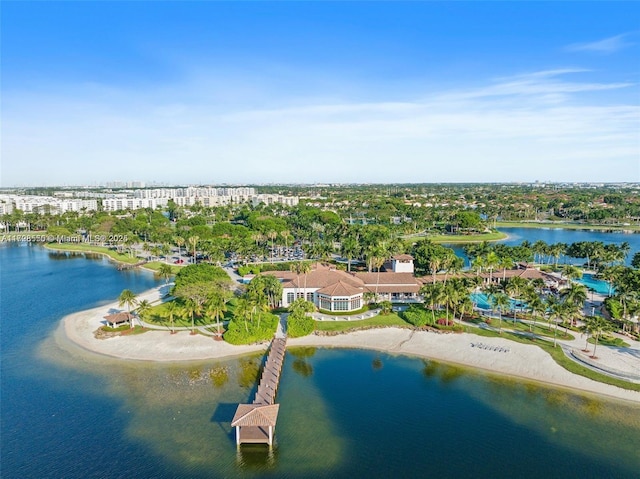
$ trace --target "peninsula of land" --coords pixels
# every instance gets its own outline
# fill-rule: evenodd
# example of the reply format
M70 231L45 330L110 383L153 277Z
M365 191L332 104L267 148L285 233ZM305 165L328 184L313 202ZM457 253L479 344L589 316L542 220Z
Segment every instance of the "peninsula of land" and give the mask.
M388 353L415 356L476 368L494 373L532 381L545 383L559 387L640 403L640 392L622 389L573 374L560 366L545 352L537 347L494 337L480 337L469 333L453 334L439 334L432 332L392 327L353 332L334 336L320 336L314 335L288 340L289 347L304 346L370 349ZM119 336L103 339L96 338L95 333L104 323L104 316L120 310L117 300L115 302L66 316L61 323L56 339L63 348L78 347L90 352L119 359L146 361L190 361L228 358L266 350L267 344L235 346L222 341L215 341L211 337L184 331L172 334L168 331L148 331L143 334ZM599 360L611 367L623 370L640 370L640 347L635 355L628 355L604 347L599 350ZM140 300L158 301L165 295L165 286L147 291L139 296Z

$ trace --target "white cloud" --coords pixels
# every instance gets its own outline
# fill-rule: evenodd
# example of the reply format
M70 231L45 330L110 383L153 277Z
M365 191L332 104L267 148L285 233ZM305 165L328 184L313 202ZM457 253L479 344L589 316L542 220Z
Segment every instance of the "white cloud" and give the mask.
M635 44L624 39L629 36L626 34L621 34L596 41L584 43L576 43L566 46L565 49L569 51L581 51L594 52L604 54L610 54Z
M526 181L541 178L554 180L599 181L640 180L640 107L636 104L611 104L600 98L586 102L581 95L589 92L589 98L610 90L625 90L631 84L566 81L566 74L589 75L585 70L567 69L538 72L498 79L494 83L458 91L433 91L411 101L305 101L271 93L255 103L269 105L259 109L219 102L185 84L144 92L74 89L75 95L4 94L2 185L82 183L130 178L187 183L234 182L395 181ZM224 94L223 85L217 84L217 97Z

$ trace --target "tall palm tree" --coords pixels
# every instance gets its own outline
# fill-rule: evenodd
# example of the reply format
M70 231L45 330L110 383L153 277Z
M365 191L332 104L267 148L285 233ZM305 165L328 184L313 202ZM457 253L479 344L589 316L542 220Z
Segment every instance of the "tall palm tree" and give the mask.
M435 324L436 321L435 316L435 306L440 304L445 300L444 291L444 285L441 283L426 283L420 288L420 293L423 297L425 301L431 305L432 317L432 324Z
M174 316L180 316L180 311L181 307L174 301L171 301L166 304L165 309L167 315L169 316L170 326L172 334L175 333L174 326Z
M562 268L561 275L571 280L574 280L582 278L583 274L581 269L573 265L568 264L570 265L566 265Z
M217 334L220 335L221 334L220 327L220 319L224 314L227 310L227 302L228 300L226 294L222 290L214 292L210 298L207 304L206 310L208 314L213 315L216 320L217 330Z
M263 280L263 288L269 300L270 308L276 308L280 302L282 295L283 287L281 282L275 276L268 274L262 276Z
M613 325L608 321L602 317L598 316L593 316L588 318L586 323L589 330L591 334L594 339L594 349L593 354L591 357L595 359L596 357L596 351L599 338L606 332L613 330Z
M550 319L555 318L554 337L554 348L557 344L557 339L558 319L563 323L568 314L567 304L552 296L548 299Z
M583 284L572 282L569 287L564 289L561 294L561 297L564 301L566 303L577 308L581 311L587 298L587 289Z
M310 271L311 273L311 264L308 262L301 262L300 265L300 271L304 276L304 289L303 296L306 301L307 299L307 276Z
M357 239L351 236L347 236L341 243L341 249L340 254L348 260L347 264L348 272L352 271L351 270L351 263L354 258L358 255L361 249Z
M371 260L372 264L376 269L377 273L376 278L376 285L375 289L376 301L378 301L378 288L379 284L380 270L383 265L385 261L385 252L383 248L379 247L376 250L374 255Z
M168 284L169 280L173 273L172 268L170 265L162 263L160 266L157 273L159 277L165 280L165 284Z
M136 305L136 301L137 295L130 290L125 288L121 293L119 297L119 306L121 307L126 305L128 310L129 316L131 313L131 308ZM130 327L133 328L133 321L130 320Z
M275 231L269 231L266 236L271 240L271 250L270 259L272 263L274 261L273 260L275 252L275 246L274 241L276 237L277 239L278 233Z
M137 315L141 319L152 309L152 305L151 304L148 300L144 299L138 303L136 310Z
M251 313L251 306L246 298L240 298L237 302L234 311L234 316L238 318L242 318L244 322L246 332L248 332L248 324L247 319Z
M527 281L523 278L515 276L509 279L509 280L506 284L505 289L508 294L515 299L518 300L522 297L521 296L527 285ZM513 314L513 323L515 326L516 319L517 307L514 303Z
M502 313L504 310L509 308L510 302L509 297L504 293L497 293L497 294L490 296L490 302L494 310L498 311L499 317L499 333L502 334L501 325L502 317Z
M192 328L192 334L195 334L195 316L198 315L198 316L202 314L203 304L195 298L188 298L185 302L185 306L191 318Z
M188 238L188 242L191 247L192 247L193 251L193 262L195 265L196 261L196 247L199 241L199 236L195 235Z
M529 323L530 327L530 333L535 327L538 314L544 314L546 310L546 306L544 302L538 295L534 293L533 295L527 298L527 306L531 314L533 320L533 324Z

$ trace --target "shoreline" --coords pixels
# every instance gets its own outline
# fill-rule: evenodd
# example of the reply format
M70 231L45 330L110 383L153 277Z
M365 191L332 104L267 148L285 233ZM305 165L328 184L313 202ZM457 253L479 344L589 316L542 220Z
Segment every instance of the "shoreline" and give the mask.
M288 347L303 346L329 348L367 349L391 354L423 358L476 369L492 374L553 386L572 391L599 395L640 404L640 392L627 390L599 382L571 373L560 366L544 351L536 346L519 343L500 338L482 337L468 333L454 334L439 334L431 332L389 327L354 332L332 336L319 336L313 335L288 340ZM119 360L153 362L178 362L226 359L267 350L267 344L236 346L201 335L191 335L189 330L171 334L167 331L148 331L143 334L96 339L94 333L107 313L120 309L117 301L65 316L54 333L57 345L68 351L70 345L92 354ZM140 294L138 298L156 301L162 297L161 286ZM471 344L480 342L490 346L507 347L510 352L501 352L472 347Z
M635 225L622 226L616 225L589 225L577 223L529 222L515 222L511 223L507 222L497 222L496 229L505 228L549 229L559 229L579 231L587 231L609 233L640 234L640 228Z
M146 264L138 265L134 263L129 263L115 258L108 253L89 249L77 249L59 248L54 245L46 243L42 245L46 250L62 253L70 252L69 253L91 254L100 255L117 265L121 265L130 268L137 268L157 274L157 271L151 268L146 267ZM158 261L158 263L166 264L173 267L175 265Z

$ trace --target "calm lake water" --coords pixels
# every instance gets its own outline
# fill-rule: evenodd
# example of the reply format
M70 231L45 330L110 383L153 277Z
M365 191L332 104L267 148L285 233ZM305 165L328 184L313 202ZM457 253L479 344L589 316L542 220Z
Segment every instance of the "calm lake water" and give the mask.
M83 478L350 477L528 477L633 478L640 468L640 407L504 379L418 359L352 350L290 349L287 354L278 399L281 406L276 437L278 444L270 454L265 447L249 447L237 452L229 422L238 403L251 399L261 356L221 361L163 364L121 361L95 356L67 344L57 333L60 318L69 313L113 301L125 287L140 292L157 284L151 274L139 271L119 272L104 259L52 254L37 246L1 245L0 249L1 313L1 474L3 478Z
M548 244L561 243L570 244L576 242L585 241L590 242L595 241L599 241L605 244L620 244L626 241L630 246L630 252L627 257L626 262L628 266L635 253L640 252L640 234L626 233L608 233L599 231L577 230L573 230L553 228L499 228L500 231L507 234L508 238L500 242L512 246L518 245L526 240L533 244L535 241L542 240ZM463 250L463 246L458 244L449 245L455 250L456 254L464 258L467 266L469 265L468 258ZM582 261L572 258L567 258L561 257L560 262L584 263L586 261Z

